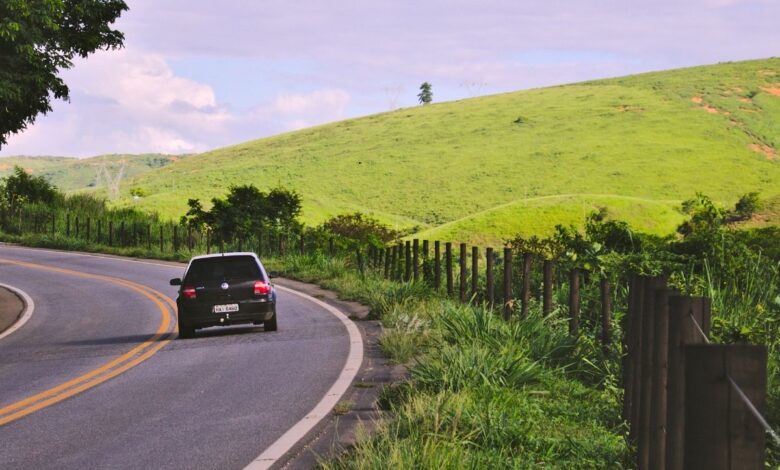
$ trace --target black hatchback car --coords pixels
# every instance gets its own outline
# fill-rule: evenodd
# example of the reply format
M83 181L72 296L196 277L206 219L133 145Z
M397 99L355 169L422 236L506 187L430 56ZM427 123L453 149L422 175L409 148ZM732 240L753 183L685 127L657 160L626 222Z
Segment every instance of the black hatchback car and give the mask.
M178 312L179 336L184 338L192 336L197 328L248 323L263 324L266 331L277 331L276 302L276 293L268 275L256 254L245 252L235 252L193 257L190 261L183 278L171 279L170 284L180 286L177 302Z

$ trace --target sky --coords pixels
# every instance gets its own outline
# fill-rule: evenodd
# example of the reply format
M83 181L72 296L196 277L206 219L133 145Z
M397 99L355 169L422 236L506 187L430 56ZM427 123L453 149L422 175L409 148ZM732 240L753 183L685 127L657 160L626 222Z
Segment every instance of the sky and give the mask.
M648 71L780 55L780 0L319 0L126 0L129 8L114 25L125 34L125 47L117 51L101 51L78 61L62 74L71 91L70 102L53 101L53 111L19 134L10 136L0 155L50 155L84 157L110 153L195 153L323 123L416 105L420 83L431 82L434 102L444 101Z

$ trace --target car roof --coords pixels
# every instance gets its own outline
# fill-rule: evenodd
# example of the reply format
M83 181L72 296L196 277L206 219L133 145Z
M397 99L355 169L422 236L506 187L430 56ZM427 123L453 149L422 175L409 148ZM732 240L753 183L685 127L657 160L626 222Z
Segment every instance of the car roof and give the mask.
M237 256L249 256L253 257L257 259L257 255L253 252L227 252L223 253L219 253L203 255L196 256L191 258L190 262L197 260L203 259L216 258L228 257Z

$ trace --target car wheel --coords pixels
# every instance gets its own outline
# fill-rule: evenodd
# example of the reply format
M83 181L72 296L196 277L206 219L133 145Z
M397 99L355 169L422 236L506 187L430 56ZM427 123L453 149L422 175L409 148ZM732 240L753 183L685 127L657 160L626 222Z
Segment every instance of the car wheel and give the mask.
M184 325L180 324L179 327L179 338L186 339L186 338L190 338L194 336L195 328L191 326L187 325Z
M264 321L264 330L267 331L277 331L277 316L275 311L271 319Z

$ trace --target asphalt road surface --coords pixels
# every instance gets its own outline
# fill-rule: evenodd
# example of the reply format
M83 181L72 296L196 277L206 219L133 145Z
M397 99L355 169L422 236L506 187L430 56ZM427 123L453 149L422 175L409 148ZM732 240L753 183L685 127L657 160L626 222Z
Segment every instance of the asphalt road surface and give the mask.
M310 411L329 389L343 369L350 347L347 330L337 318L312 302L281 291L278 297L278 332L264 332L262 327L242 326L198 331L194 339L175 340L175 313L171 312L170 299L175 299L176 288L168 285L168 279L181 276L184 268L130 260L5 246L0 246L0 281L25 291L35 302L34 314L22 328L0 341L0 469L83 468L243 468ZM163 299L147 287L164 294Z

